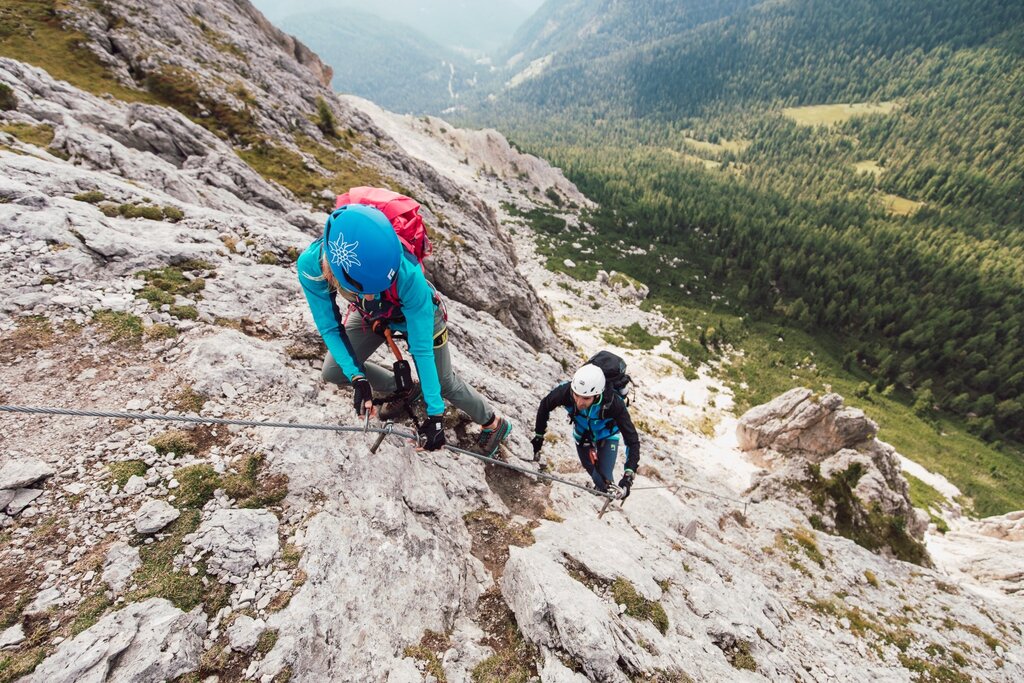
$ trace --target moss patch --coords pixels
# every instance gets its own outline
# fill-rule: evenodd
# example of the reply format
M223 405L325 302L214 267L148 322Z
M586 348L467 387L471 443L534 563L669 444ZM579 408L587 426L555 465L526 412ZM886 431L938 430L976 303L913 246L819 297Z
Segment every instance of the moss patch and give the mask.
M127 600L137 602L153 597L163 597L185 612L202 603L207 614L214 614L228 603L230 587L208 580L209 586L202 583L206 574L204 562L199 563L200 572L193 577L186 571L173 572L173 560L182 550L184 536L195 531L199 526L201 515L199 510L192 509L184 511L164 532L166 536L163 540L139 547L142 566L133 576L138 588L127 596Z
M143 338L145 329L140 318L127 312L107 310L102 310L95 313L94 320L107 335L107 341L129 344L137 344Z
M169 430L152 438L148 443L155 448L158 454L162 455L170 453L178 455L195 452L196 448L196 444L189 433L181 430Z
M647 600L638 594L634 586L623 577L619 577L612 584L612 596L616 603L626 606L626 614L639 620L647 620L654 624L663 635L667 633L669 625L668 618L660 602Z
M739 641L733 649L725 654L732 666L737 669L754 671L758 670L756 661L750 652L750 647L748 643L744 641Z
M439 659L450 647L450 641L447 635L426 629L418 645L406 647L403 652L404 656L419 660L424 663L426 673L430 674L440 683L447 683L446 675Z
M240 508L264 508L281 502L287 494L288 476L281 474L263 477L259 476L265 465L265 456L260 453L248 454L232 466L233 472L221 476L222 486L229 497L235 499Z
M107 464L107 468L111 473L112 479L119 487L123 487L132 476L144 476L149 467L141 460L129 460L125 461L113 462Z
M95 190L80 193L73 196L73 200L87 203L96 204L107 200L106 196L103 192Z
M267 629L259 637L255 650L258 653L264 655L271 651L276 644L278 639L278 629Z
M205 464L197 464L176 469L174 477L179 483L177 494L174 504L181 509L196 509L200 508L213 497L215 490L221 487L221 479L212 466Z
M834 505L836 530L838 534L872 551L887 547L898 559L924 566L931 566L931 562L924 545L915 540L906 530L906 521L903 517L887 515L875 504L866 510L852 491L864 472L860 463L853 463L849 468L827 479L823 478L817 465L808 465L808 480L802 483L809 493L809 497L821 513L825 511L830 501Z
M167 266L159 269L145 270L135 273L137 277L147 282L147 286L137 293L135 297L147 300L156 308L163 304L174 305L175 295L201 299L200 293L205 287L205 279L197 277L187 279L183 272L187 270L208 270L208 263L195 261L183 264L179 266Z

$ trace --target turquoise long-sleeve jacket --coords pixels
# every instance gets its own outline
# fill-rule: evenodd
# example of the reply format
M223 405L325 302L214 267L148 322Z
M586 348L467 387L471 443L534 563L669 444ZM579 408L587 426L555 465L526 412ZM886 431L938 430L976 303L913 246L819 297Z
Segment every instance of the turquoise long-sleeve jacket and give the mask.
M397 274L397 292L404 321L393 321L388 324L392 329L406 333L410 353L415 364L428 414L441 415L445 410L433 351L434 325L436 307L435 292L426 279L419 264L413 255L405 251ZM324 279L321 263L322 240L316 240L302 253L297 262L299 280L314 319L315 324L329 351L348 379L365 374L364 368L357 362L344 330L333 309L328 282Z

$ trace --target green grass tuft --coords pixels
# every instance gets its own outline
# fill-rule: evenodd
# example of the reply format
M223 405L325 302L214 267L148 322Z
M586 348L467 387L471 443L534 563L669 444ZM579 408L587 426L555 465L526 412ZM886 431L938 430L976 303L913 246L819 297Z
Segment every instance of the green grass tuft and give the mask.
M40 124L36 125L24 123L8 123L10 124L0 125L0 132L11 134L22 142L42 148L48 147L54 138L54 131L53 127L47 124Z
M149 445L153 446L161 456L170 452L179 455L194 452L196 448L196 444L189 433L181 430L170 430L156 436L149 441Z
M10 87L3 83L0 83L0 111L7 111L16 110L18 105L17 97L14 91Z
M623 577L619 577L612 583L612 595L616 604L625 605L627 615L640 620L647 620L653 623L662 634L666 634L669 626L668 616L659 602L647 600L638 594L634 586Z
M94 313L94 320L106 334L108 342L122 342L130 344L138 343L143 338L145 329L140 318L126 312L107 310L102 310Z
M418 660L424 663L426 672L434 677L438 683L447 683L447 679L439 657L450 648L450 641L447 635L426 629L418 645L406 647L403 652L403 656Z
M602 336L606 342L621 347L651 350L661 342L661 338L650 334L638 323L634 323L627 328L610 328L602 331Z
M73 199L77 201L95 204L108 200L107 199L106 195L100 191L93 190L80 193L75 195Z
M197 529L202 518L199 510L184 510L180 517L164 530L166 537L150 545L140 546L141 567L133 577L138 587L127 596L127 600L135 602L154 597L164 597L181 610L188 611L202 603L207 614L214 614L228 603L230 589L226 586L212 581L208 587L201 580L206 575L204 563L199 563L200 572L193 577L186 571L173 572L173 559L183 548L183 537Z
M122 488L132 476L145 476L148 466L141 460L128 460L126 461L112 462L107 464L107 468L111 473L113 482Z
M180 509L202 508L213 496L216 489L222 486L221 479L212 466L205 464L198 464L175 469L175 479L180 483L174 503Z
M229 497L235 499L240 508L264 508L281 502L287 494L288 477L284 475L276 475L260 478L259 476L265 465L265 458L263 454L256 453L245 456L234 468L238 472L222 475L222 486Z

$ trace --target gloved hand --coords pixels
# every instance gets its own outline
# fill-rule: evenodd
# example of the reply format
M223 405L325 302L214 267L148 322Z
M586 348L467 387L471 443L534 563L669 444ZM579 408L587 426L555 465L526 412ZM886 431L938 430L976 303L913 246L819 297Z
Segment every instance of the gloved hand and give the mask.
M539 433L535 433L531 441L534 457L536 461L538 455L539 455L544 443L544 435Z
M618 487L622 490L621 500L628 498L636 474L631 469L626 469L623 476L618 483Z
M372 389L368 381L363 377L357 377L352 381L352 385L354 392L354 405L357 415L363 416L367 410L372 410Z
M434 451L440 449L445 445L446 441L443 429L443 416L428 416L419 429L419 434L424 438L422 448L429 451Z

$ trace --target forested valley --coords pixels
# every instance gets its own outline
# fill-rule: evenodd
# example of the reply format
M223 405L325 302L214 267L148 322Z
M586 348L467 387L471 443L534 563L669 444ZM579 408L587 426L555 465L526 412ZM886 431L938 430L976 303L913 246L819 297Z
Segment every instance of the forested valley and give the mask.
M656 259L647 251L616 263L650 286L655 297L671 303L685 296L715 300L717 308L798 327L842 342L844 367L868 373L877 391L900 391L922 416L938 412L955 416L988 442L1024 442L1024 103L1024 5L953 0L891 4L869 0L838 4L801 0L786 3L736 3L731 15L644 42L636 25L670 25L657 16L673 8L661 2L638 2L631 22L608 22L595 33L604 40L581 43L558 54L547 71L468 117L472 122L496 124L523 148L550 159L603 208L589 220L608 244L655 245Z

